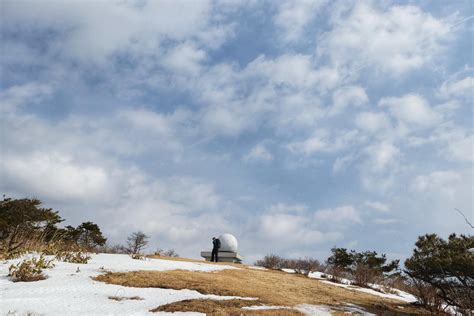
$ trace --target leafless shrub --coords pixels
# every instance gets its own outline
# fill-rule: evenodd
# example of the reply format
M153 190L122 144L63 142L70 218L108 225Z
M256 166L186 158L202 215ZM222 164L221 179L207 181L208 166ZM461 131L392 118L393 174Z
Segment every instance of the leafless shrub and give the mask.
M281 264L283 259L279 256L272 254L268 254L270 255L267 255L262 259L255 262L255 265L264 267L268 269L280 269L282 268Z
M163 254L164 256L173 257L179 257L179 254L173 249L170 249L166 250Z
M255 265L264 267L270 269L294 269L295 273L302 274L308 276L312 272L320 270L323 270L323 268L319 261L315 259L309 257L296 259L291 259L283 258L277 255L269 254L262 259L255 262Z
M428 283L414 278L410 278L408 287L408 291L412 294L418 299L418 303L427 309L433 312L437 312L442 311L443 307L443 301L438 293L439 290L434 287Z
M362 263L356 263L354 269L352 273L353 278L356 285L364 287L369 287L370 284L379 284L383 282L384 277L382 272L372 268L366 264Z
M295 272L299 274L302 274L307 276L312 272L318 271L322 270L322 266L318 260L311 258L307 257L303 259L299 259L295 260L294 267Z
M325 270L328 275L328 280L335 283L341 283L342 279L346 278L346 280L349 276L348 273L344 268L336 266L328 265Z
M129 251L126 246L119 244L115 244L110 246L108 245L106 245L98 249L100 253L121 254L128 254L129 252Z

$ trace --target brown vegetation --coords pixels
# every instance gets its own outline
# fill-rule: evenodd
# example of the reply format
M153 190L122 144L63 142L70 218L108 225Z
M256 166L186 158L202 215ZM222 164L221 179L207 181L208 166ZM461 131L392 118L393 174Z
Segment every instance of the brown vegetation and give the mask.
M299 304L323 304L336 307L346 303L356 304L371 312L378 314L422 314L427 312L415 306L398 300L390 300L360 292L331 285L301 275L291 274L270 270L265 271L250 269L230 269L216 272L198 272L179 270L161 272L157 271L141 271L121 273L109 273L96 277L96 280L119 285L138 287L154 287L180 290L185 289L192 289L204 294L209 294L257 298L259 301L252 301L256 306L260 303L271 305L286 306L292 307ZM208 306L207 312L213 313L215 304L200 301L192 304ZM235 305L228 307L221 304L217 310L223 309L228 312L235 310ZM174 304L172 308L186 308L181 304ZM275 311L267 311L274 314Z
M221 315L296 315L304 315L296 310L289 309L281 310L242 310L242 307L258 305L254 300L220 300L198 299L193 300L188 300L180 301L160 306L157 308L150 311L155 312L199 312L214 316Z
M121 296L109 296L108 298L112 300L118 301L129 300L142 300L144 299L138 296L127 297Z

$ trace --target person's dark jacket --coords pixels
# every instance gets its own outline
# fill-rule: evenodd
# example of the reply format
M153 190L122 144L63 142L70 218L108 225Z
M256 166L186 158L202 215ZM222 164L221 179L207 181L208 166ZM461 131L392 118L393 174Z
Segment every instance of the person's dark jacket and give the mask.
M213 242L213 250L218 250L220 248L221 244L219 239L214 239Z

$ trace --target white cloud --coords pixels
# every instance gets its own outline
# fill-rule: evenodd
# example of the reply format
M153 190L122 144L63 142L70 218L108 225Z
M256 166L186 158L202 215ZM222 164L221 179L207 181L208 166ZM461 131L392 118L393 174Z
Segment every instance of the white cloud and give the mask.
M457 161L461 161L470 162L474 160L474 135L472 134L470 135L466 135L465 137L461 136L454 139L450 142L448 142L446 150L444 154L447 159Z
M273 159L273 156L270 151L266 148L264 144L256 144L244 158L245 161L269 161Z
M163 0L165 1L150 1L137 3L117 1L110 1L91 4L87 2L78 1L38 3L33 1L14 1L6 2L2 7L6 19L2 24L8 29L14 29L17 25L41 31L53 30L58 31L52 38L54 43L49 47L53 50L58 50L65 56L88 63L102 64L115 54L125 52L134 56L156 56L160 54L162 42L166 40L180 41L186 38L194 37L204 45L215 46L216 40L229 35L225 28L209 28L212 20L210 1L195 1L188 3Z
M367 201L363 204L375 210L383 212L387 212L390 211L390 206L384 203L376 201Z
M368 97L365 91L362 87L358 86L346 86L348 87L343 87L337 90L333 94L333 105L329 111L328 115L335 115L339 114L344 111L345 108L349 106L357 107L362 105L368 102Z
M373 65L381 69L394 74L398 74L421 67L430 61L441 51L444 41L450 38L450 25L447 21L436 18L415 6L391 6L386 10L379 9L372 2L357 2L348 15L342 14L333 21L333 29L321 37L321 42L318 46L318 54L323 55L328 55L334 64L341 65L350 64L357 68L367 65Z
M262 55L258 57L250 63L249 63L244 72L250 76L264 76L276 84L284 84L295 87L310 87L315 83L318 78L317 74L313 68L310 55L294 54L286 54L273 59L269 59Z
M366 148L366 153L369 157L370 163L369 161L368 167L371 171L375 172L379 172L383 171L390 165L394 162L396 158L398 158L400 154L400 150L395 146L391 143L384 140L383 142L371 145Z
M20 85L14 85L0 92L0 102L1 108L0 110L6 112L14 110L17 107L28 105L36 104L51 95L54 91L53 85L44 83L31 82L26 84Z
M356 126L361 129L367 131L371 133L375 133L381 131L386 130L390 128L390 121L385 113L375 112L362 112L356 115L355 122Z
M298 243L297 248L313 243L320 243L326 241L333 241L342 237L342 234L338 232L322 232L317 226L319 225L307 210L305 206L300 205L290 206L283 204L278 204L268 208L266 212L261 215L259 219L259 228L262 239L269 240L274 244L274 248L280 249L293 246L296 241Z
M357 209L356 209L351 205L342 206L330 209L325 209L319 210L314 213L314 220L320 225L324 225L328 223L361 223L362 221L359 213Z
M164 135L165 136L171 136L172 128L171 122L169 120L166 116L156 112L144 109L135 109L133 110L129 109L127 110L123 110L117 115L131 125L132 127L145 130L145 131Z
M433 190L439 190L451 195L454 193L451 185L461 179L461 175L456 172L447 170L449 171L435 171L427 175L422 175L418 176L413 180L412 184L412 188L417 191L422 192Z
M337 132L332 136L328 130L320 129L316 129L310 137L302 141L297 141L289 143L286 147L288 150L294 154L304 155L308 156L320 152L335 152L346 149L364 140L355 130L344 130Z
M277 203L279 204L274 204L267 208L267 213L287 213L292 214L297 213L295 214L302 213L308 211L308 209L306 205L300 204L296 204L290 205L283 203Z
M310 155L317 152L323 152L328 150L329 145L326 140L327 132L322 130L319 130L314 132L312 136L307 139L303 141L298 142L294 142L287 145L287 148L292 152L297 154Z
M469 76L465 77L465 78L457 80L451 80L444 82L440 88L440 92L441 96L445 98L456 97L471 97L472 99L474 88L474 78Z
M354 155L345 155L347 156L337 157L334 163L333 164L333 173L338 173L343 171L347 169L352 162L353 162L355 158Z
M183 43L171 49L168 53L164 58L163 61L164 66L172 69L177 71L195 75L199 73L201 69L201 64L206 57L206 52L200 49L196 48L193 44L189 43Z
M110 177L106 170L97 165L86 164L74 161L72 157L57 153L45 154L47 153L29 153L29 156L18 156L8 155L3 157L1 167L1 171L5 178L4 181L10 186L10 190L14 190L20 192L27 192L31 195L38 196L47 199L60 200L77 200L105 198L110 194L113 189L110 181Z
M388 225L398 223L400 222L400 220L395 218L377 218L373 220L374 223L380 225Z
M382 98L379 102L379 106L389 108L390 113L401 122L410 125L426 127L431 126L439 122L441 118L440 114L434 111L423 97L415 94L409 94L401 97L390 97Z
M322 8L326 5L327 1L323 0L318 1L304 0L292 0L288 1L280 2L277 13L274 17L274 22L277 27L279 27L282 32L281 36L284 41L289 42L293 42L299 40L302 36L308 23L319 13Z

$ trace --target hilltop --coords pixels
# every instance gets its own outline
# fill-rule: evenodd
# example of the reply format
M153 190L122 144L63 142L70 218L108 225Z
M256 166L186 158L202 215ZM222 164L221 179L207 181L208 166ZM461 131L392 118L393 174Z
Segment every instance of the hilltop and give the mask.
M87 264L76 264L64 262L56 262L53 268L45 270L46 279L33 282L11 282L8 277L8 267L22 259L7 260L0 264L0 291L2 295L1 313L13 315L35 314L56 315L62 314L67 310L68 314L101 315L105 314L124 315L157 315L173 312L184 312L191 315L202 313L221 315L227 314L304 315L325 315L346 313L355 314L424 314L424 310L412 304L413 298L406 293L386 294L370 290L342 285L337 286L324 280L319 273L313 273L308 277L290 273L243 265L201 262L193 260L170 258L146 258L142 260L133 259L126 255L114 254L93 254ZM31 254L26 257L36 256Z

